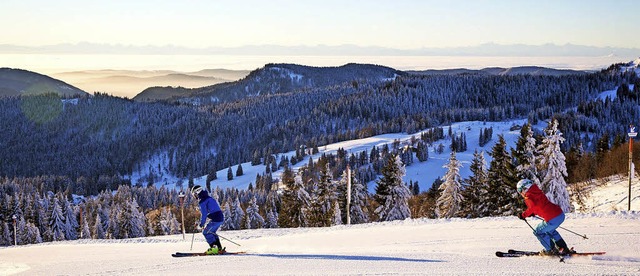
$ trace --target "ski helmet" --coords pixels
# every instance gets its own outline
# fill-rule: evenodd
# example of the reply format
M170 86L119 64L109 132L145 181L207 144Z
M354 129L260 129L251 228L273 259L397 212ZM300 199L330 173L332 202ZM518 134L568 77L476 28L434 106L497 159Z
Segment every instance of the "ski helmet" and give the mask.
M521 179L517 184L517 189L518 193L526 192L533 184L533 183L531 180L527 179Z
M195 197L197 197L203 189L202 188L200 185L196 185L192 187L190 191L191 191L191 194Z

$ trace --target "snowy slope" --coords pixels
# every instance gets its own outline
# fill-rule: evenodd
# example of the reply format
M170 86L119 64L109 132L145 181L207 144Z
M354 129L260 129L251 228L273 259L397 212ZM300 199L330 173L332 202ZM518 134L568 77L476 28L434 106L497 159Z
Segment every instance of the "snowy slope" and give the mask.
M223 244L231 251L247 251L246 255L237 255L179 258L172 258L170 254L177 251L190 251L192 234L187 234L184 240L181 235L124 240L84 241L60 242L4 248L0 248L0 275L259 275L387 275L514 275L640 275L640 214L636 211L579 215L570 213L563 227L588 236L584 239L560 229L566 241L580 251L607 251L607 255L590 257L574 257L561 264L556 257L528 257L508 259L495 257L495 251L513 248L539 251L540 246L525 223L513 217L438 220L420 219L324 228L266 229L219 232L223 236L242 245L236 246L223 240ZM200 234L196 234L193 251L204 251L207 246Z
M495 251L511 249L538 250L542 249L528 225L514 216L473 219L429 219L421 218L387 222L337 226L324 228L266 229L231 231L219 231L220 235L242 245L237 246L225 240L221 242L231 251L247 251L245 255L214 256L185 258L172 258L170 254L176 252L202 252L208 247L201 234L176 235L119 240L81 240L6 247L0 247L0 275L268 275L387 275L514 275L640 275L640 180L637 176L632 183L632 211L626 211L628 182L624 177L613 177L608 181L598 181L590 186L587 213L570 213L559 231L570 246L579 251L607 251L606 256L574 257L561 264L556 257L528 257L509 259L495 257ZM587 236L585 240L570 231ZM538 223L537 219L528 219L533 224ZM192 249L191 237L195 238Z
M469 165L473 157L474 150L485 151L485 158L489 163L491 159L488 153L498 140L497 135L502 134L507 142L508 147L515 147L515 143L520 134L519 130L512 131L508 130L515 125L524 125L526 119L501 122L485 122L475 121L455 123L450 126L456 135L464 132L467 138L468 148L467 152L457 153L456 158L462 162L461 175L464 179L471 175ZM435 142L429 149L429 159L423 163L414 158L414 163L406 167L406 175L403 179L407 184L411 181L419 183L422 192L428 190L436 178L444 176L446 169L442 167L449 161L450 151L449 146L451 142L450 137ZM369 153L374 146L382 147L385 143L390 145L397 139L403 144L410 140L412 136L419 138L420 132L412 135L404 133L394 133L381 135L360 139L341 142L319 147L319 153L311 156L316 162L322 154L335 154L340 147L350 153L356 154L365 150ZM234 176L233 180L227 180L227 168L217 172L218 179L212 182L212 187L246 189L251 182L255 184L256 174L265 174L265 165L253 166L248 162L242 164L244 175L237 177L235 175L238 165L231 166ZM493 139L483 147L478 146L480 129L493 127ZM175 183L180 180L173 178L168 178L156 183L158 187L163 186L180 189ZM310 156L306 156L303 160L293 166L294 171L308 164ZM204 186L206 182L206 175L193 180L195 184ZM439 154L433 149L442 143L445 147L444 153ZM368 186L370 192L374 191L376 182L370 182ZM273 173L273 178L279 178L282 170ZM282 154L290 157L295 155L295 151ZM157 164L147 164L142 167L157 167ZM188 182L184 178L182 182L185 188ZM545 127L544 123L539 126L533 126L541 129ZM447 133L449 126L444 126L443 130ZM276 160L280 160L280 154Z

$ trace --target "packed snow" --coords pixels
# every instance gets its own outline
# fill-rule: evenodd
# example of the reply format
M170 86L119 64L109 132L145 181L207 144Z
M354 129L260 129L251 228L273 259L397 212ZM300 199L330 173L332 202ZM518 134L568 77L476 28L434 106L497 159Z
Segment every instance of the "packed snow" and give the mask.
M246 251L244 255L231 255L173 258L171 252L203 252L208 247L201 234L176 235L122 240L80 240L4 248L0 248L0 275L272 275L373 275L435 275L515 275L640 275L640 213L621 211L607 213L569 214L562 227L586 236L587 240L564 230L559 230L569 245L580 251L606 251L606 255L587 257L571 257L560 263L558 257L497 258L494 251L511 249L538 250L542 248L527 225L516 217L501 217L474 219L411 219L390 222L335 226L328 228L265 229L218 232L224 237L241 245L222 240L228 251ZM191 237L195 238L191 250Z

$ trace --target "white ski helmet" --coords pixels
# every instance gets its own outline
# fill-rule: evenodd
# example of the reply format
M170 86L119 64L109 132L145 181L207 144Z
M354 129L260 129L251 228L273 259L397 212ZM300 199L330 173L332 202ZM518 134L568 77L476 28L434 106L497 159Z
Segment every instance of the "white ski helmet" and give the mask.
M191 193L194 197L198 197L198 196L202 190L202 187L200 185L196 185L192 187L190 191Z
M517 192L520 193L526 192L533 184L533 183L531 180L527 179L521 179L517 184Z

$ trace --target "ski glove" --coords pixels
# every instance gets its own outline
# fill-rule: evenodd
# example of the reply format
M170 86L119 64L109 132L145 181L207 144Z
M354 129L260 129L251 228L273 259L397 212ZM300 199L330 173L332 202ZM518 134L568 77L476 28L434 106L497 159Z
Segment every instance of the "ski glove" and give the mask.
M518 216L518 218L522 220L526 220L524 216L523 217L523 213L519 213Z

